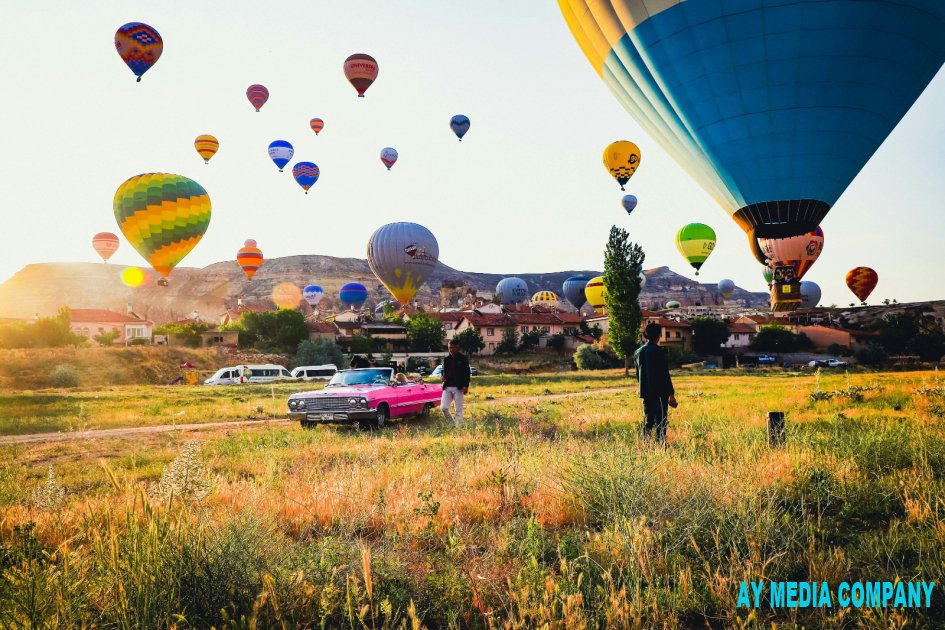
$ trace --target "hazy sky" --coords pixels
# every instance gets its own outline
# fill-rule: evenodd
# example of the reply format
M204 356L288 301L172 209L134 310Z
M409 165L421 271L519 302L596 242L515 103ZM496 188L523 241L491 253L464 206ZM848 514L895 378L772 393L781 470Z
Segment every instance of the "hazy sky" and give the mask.
M383 223L407 219L425 224L438 238L443 263L470 271L513 273L602 267L602 250L612 223L625 227L647 252L646 267L665 265L694 277L674 246L673 235L685 223L699 220L715 227L719 244L699 275L704 282L729 277L748 290L765 290L759 269L739 228L623 110L580 52L554 2L547 0L296 2L223 1L99 2L3 0L0 24L0 109L0 197L5 254L0 259L0 282L32 262L99 261L89 242L95 231L118 231L112 213L113 192L128 176L153 171L176 173L198 180L210 193L214 214L206 237L182 264L196 267L231 258L246 238L255 238L267 257L309 253L363 257L370 232ZM893 297L901 301L944 297L945 279L940 272L945 188L945 80L941 72L827 216L825 252L807 277L823 286L825 304L852 302L843 274L854 265L872 265L881 278L871 302ZM112 41L117 27L132 20L152 24L164 37L164 55L139 84L117 55ZM642 147L642 164L627 188L641 200L631 218L620 207L622 192L600 163L603 147L617 138L634 140ZM317 162L322 176L306 197L287 171L279 174L266 152L273 139L288 139L296 148L295 159ZM367 52L379 61L380 77L361 100L343 76L342 61L353 52ZM220 138L220 150L207 166L193 149L192 140L203 132ZM268 85L271 99L257 115L244 96L251 83ZM447 123L456 113L468 114L473 126L460 144ZM142 259L124 240L112 263L142 265ZM378 159L382 147L395 146L401 157L390 173ZM317 138L308 126L312 117L324 118L326 127Z

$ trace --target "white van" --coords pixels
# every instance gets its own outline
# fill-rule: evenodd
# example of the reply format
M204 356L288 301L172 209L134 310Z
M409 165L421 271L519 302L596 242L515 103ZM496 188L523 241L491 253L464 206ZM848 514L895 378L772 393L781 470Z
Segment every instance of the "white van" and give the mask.
M204 380L204 385L224 385L244 383L267 383L280 380L292 380L292 375L285 367L274 364L264 365L243 365L220 368L211 378Z
M294 378L306 381L315 380L330 380L338 370L336 366L332 364L324 364L326 365L308 366L300 366L292 370L291 375Z

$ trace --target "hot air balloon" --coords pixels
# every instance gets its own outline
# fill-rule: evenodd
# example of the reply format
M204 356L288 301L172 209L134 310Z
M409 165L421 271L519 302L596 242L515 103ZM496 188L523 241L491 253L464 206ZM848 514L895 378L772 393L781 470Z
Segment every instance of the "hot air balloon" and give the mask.
M293 176L298 184L302 187L306 194L313 184L318 180L320 173L319 167L312 162L297 162L292 169Z
M554 292L545 290L536 293L532 296L531 301L534 304L556 304L560 301L558 296Z
M605 305L605 301L606 289L603 276L599 276L589 280L585 288L585 296L588 304L596 310L602 309Z
M645 272L641 271L639 275L640 279L640 285L641 291L646 285L647 281L647 277L645 274Z
M342 304L355 310L361 308L366 300L368 295L367 289L362 284L355 282L344 284L340 289L339 298Z
M710 1L653 3L642 0L558 0L559 7L582 51L632 117L708 191L747 234L756 260L765 262L756 239L795 237L815 230L835 202L945 63L945 3L917 0L881 2L798 0L754 0L750 3Z
M205 134L197 137L194 142L195 149L198 153L205 161L205 163L209 163L210 158L212 158L218 150L219 144L218 140L213 135Z
M787 266L791 267L794 278L800 280L812 266L822 252L824 243L824 235L821 228L817 227L816 229L803 235L784 238L770 239L758 238L758 245L766 259L768 267L774 268Z
M586 301L585 294L585 288L589 280L588 276L579 275L567 278L562 285L562 292L565 297L575 308L580 309Z
M762 273L765 280L766 284L771 285L773 281L773 270L767 265L762 265Z
M680 229L676 235L676 245L678 250L695 270L697 275L701 267L714 249L716 241L716 235L713 229L705 224L697 223L691 223Z
M324 121L320 118L313 118L310 122L310 126L317 136L324 127Z
M857 267L846 273L846 283L848 287L864 305L867 299L874 289L878 282L878 274L872 269L868 267Z
M723 299L729 299L733 294L736 287L735 283L729 279L722 279L718 284L718 289L719 293Z
M258 113L263 105L268 101L269 95L269 91L264 85L258 84L253 84L247 88L246 93L247 98Z
M627 194L622 199L622 205L626 211L629 216L635 208L638 202L636 197L631 194Z
M666 302L665 308L668 309L673 309L680 308L681 306L680 302L673 300Z
M303 297L308 304L313 308L317 306L323 297L324 293L323 289L317 285L309 285L303 288Z
M508 277L500 280L496 287L496 293L502 305L507 305L523 303L528 300L529 294L527 283L519 277Z
M461 142L464 136L468 131L471 125L470 120L467 116L460 114L456 114L450 120L450 127Z
M92 239L92 246L105 263L117 251L120 242L118 238L115 234L108 232L101 232L94 235Z
M163 278L158 284L167 285L166 279L173 269L194 247L206 232L211 216L211 202L205 189L193 180L177 175L161 173L147 173L128 178L117 190L113 202L115 218L123 234L131 244Z
M811 281L801 281L800 286L801 302L800 306L803 308L813 308L817 306L822 296L820 286Z
M159 59L163 50L163 40L158 32L152 27L146 24L135 22L123 24L115 33L115 47L121 58L136 76L136 81L140 82L142 75L150 69Z
M385 166L386 166L388 171L390 171L392 166L394 165L398 158L398 153L393 147L387 147L382 149L380 153L380 159Z
M603 155L603 163L608 172L616 179L622 190L636 170L640 163L641 156L639 148L632 142L621 140L612 143L605 148Z
M276 165L281 173L284 167L292 158L294 154L294 149L290 142L282 140L277 140L269 144L268 152L271 159Z
M377 229L370 237L367 248L367 258L370 268L378 279L398 301L404 304L409 303L419 289L429 277L437 264L439 252L438 244L433 234L425 227L415 223L399 222L384 225Z
M236 259L239 265L248 279L253 277L262 264L264 259L262 251L257 246L257 242L251 238L245 241L244 246L237 251Z
M347 79L357 91L359 97L363 97L366 90L371 86L378 76L379 67L375 59L369 55L361 53L357 53L349 56L344 63L344 73Z

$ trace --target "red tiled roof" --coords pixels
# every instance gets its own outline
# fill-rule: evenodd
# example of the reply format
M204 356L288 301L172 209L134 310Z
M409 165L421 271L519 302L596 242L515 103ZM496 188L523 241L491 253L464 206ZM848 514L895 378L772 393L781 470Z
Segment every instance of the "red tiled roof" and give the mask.
M431 312L426 314L432 318L441 321L456 322L460 321L471 312L453 311L447 312Z
M757 332L754 326L748 324L740 323L729 323L729 333L750 334L754 334Z
M576 313L565 312L561 312L556 314L563 324L579 324L585 320L580 314Z
M311 332L318 333L336 333L337 331L335 325L327 322L308 322L308 327Z
M71 322L94 323L145 323L150 324L151 322L140 318L103 309L71 309L70 316Z
M548 325L552 325L561 323L557 316L552 313L516 313L508 314L516 324Z
M471 313L466 313L463 318L473 326L478 327L486 326L493 327L511 327L516 325L515 321L507 314Z
M658 322L661 327L666 328L683 328L687 329L692 327L688 322L680 322L673 320L665 318L660 318Z

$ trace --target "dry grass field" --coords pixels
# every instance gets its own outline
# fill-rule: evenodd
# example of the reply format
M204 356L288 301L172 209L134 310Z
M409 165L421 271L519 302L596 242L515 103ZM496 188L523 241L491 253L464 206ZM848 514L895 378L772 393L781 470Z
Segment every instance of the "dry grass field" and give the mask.
M941 580L945 566L945 377L933 372L837 374L676 375L680 407L671 414L668 448L659 449L639 439L639 404L620 371L522 376L484 376L474 380L468 422L458 431L437 420L396 422L375 433L335 425L306 431L291 423L275 422L114 438L0 446L0 627L239 628L482 628L863 627L941 627L945 622L945 602L937 587L932 609L745 610L735 607L742 580ZM282 413L285 394L299 386L229 388L104 386L0 393L0 434L127 426L274 417ZM764 415L769 409L788 411L787 446L773 449L767 446Z

